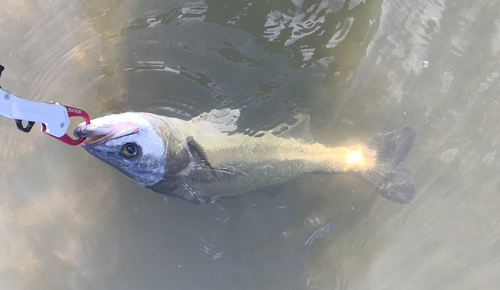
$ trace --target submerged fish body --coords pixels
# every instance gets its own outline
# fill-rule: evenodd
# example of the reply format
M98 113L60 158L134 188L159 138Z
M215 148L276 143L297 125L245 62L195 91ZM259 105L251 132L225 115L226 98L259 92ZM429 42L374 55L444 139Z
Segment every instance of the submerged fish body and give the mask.
M80 124L74 131L76 137L88 137L82 144L83 148L96 157L113 166L138 184L157 192L181 198L194 203L211 203L219 198L240 195L259 188L275 185L308 173L324 174L348 172L357 173L387 199L408 204L413 199L414 187L412 178L402 163L413 143L414 132L409 126L390 133L377 135L364 144L348 147L329 147L313 142L309 129L309 116L300 114L296 116L297 122L293 125L282 124L271 131L261 132L252 136L234 132L237 128L236 123L240 114L239 110L222 109L204 113L188 121L145 113L125 113L107 116L93 120L90 125Z

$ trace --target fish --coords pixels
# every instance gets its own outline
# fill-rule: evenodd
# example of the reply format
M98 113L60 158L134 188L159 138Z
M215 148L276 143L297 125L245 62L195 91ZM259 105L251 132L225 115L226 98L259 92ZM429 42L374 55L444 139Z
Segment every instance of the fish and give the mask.
M80 123L74 131L75 138L87 138L81 145L87 152L115 168L137 184L158 193L174 196L195 204L210 204L221 198L232 197L263 188L275 186L307 174L353 173L371 185L387 200L404 204L411 204L415 191L414 181L403 163L414 142L415 132L409 125L385 134L378 134L364 143L345 147L330 147L315 142L309 129L310 115L295 114L295 124L282 124L271 130L258 132L252 135L239 132L237 123L241 110L227 108L203 113L189 120L162 116L149 113L129 112L109 115L91 120L90 124Z

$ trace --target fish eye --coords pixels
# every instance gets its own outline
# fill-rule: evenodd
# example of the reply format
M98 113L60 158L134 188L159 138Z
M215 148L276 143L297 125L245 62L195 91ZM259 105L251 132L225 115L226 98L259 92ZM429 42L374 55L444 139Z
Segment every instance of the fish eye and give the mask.
M126 159L132 159L138 155L139 151L139 150L138 146L134 143L127 143L123 145L120 152L120 155Z

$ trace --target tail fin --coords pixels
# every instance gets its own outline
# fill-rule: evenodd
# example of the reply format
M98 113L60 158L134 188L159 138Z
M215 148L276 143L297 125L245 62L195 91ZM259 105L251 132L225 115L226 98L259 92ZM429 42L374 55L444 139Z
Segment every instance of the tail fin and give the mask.
M368 140L366 146L370 149L376 150L376 164L371 168L361 173L364 180L376 188L379 193L385 198L391 201L402 203L411 203L415 190L413 180L408 171L401 163L406 157L414 142L415 132L411 127L406 126L398 130L385 134L379 134Z

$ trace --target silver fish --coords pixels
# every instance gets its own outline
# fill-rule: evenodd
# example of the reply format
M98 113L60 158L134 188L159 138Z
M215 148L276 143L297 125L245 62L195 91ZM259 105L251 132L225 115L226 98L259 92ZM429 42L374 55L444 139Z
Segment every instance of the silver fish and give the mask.
M210 203L220 198L240 195L259 188L280 184L308 173L325 174L349 172L357 174L374 187L384 197L392 201L403 203L411 203L415 189L412 178L402 163L413 144L415 132L407 126L390 133L377 135L363 144L347 147L327 147L318 143L314 143L309 128L310 116L301 114L296 115L297 122L293 125L282 124L272 130L258 133L252 136L236 132L237 127L236 122L240 115L240 110L222 109L204 113L188 121L145 113L125 113L106 116L92 120L89 125L81 124L75 129L74 134L77 138L88 137L81 146L91 154L114 167L139 185L160 193L181 198L193 203Z

